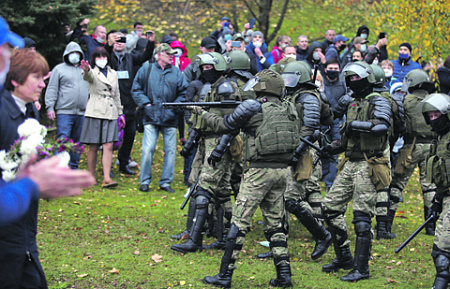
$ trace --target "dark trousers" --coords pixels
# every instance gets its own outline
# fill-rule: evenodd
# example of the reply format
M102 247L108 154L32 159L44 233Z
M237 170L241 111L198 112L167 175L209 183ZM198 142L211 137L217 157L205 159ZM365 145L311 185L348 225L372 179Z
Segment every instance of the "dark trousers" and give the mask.
M124 130L124 134L121 147L120 148L118 154L118 159L120 163L120 166L124 166L128 165L129 160L135 137L136 133L136 115L134 114L126 114L125 116L125 120L126 124Z

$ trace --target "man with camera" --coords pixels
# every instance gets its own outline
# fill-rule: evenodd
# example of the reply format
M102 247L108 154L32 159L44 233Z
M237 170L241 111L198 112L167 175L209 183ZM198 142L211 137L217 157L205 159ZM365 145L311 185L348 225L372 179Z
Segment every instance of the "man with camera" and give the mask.
M140 22L135 22L133 26L133 30L132 32L126 35L126 47L125 49L127 53L131 53L131 52L136 46L137 42L139 39L139 38L143 37L142 32L143 34L143 24Z
M126 124L124 130L124 135L122 143L118 153L119 167L119 171L124 174L131 175L135 175L135 172L129 168L128 163L135 136L136 128L136 105L131 95L131 90L134 77L137 71L134 67L142 65L146 61L151 59L154 49L154 35L153 31L147 31L146 38L148 40L146 48L141 54L133 54L125 52L126 42L126 37L120 32L110 34L105 48L110 55L110 66L118 73L120 96L126 120Z
M88 50L84 51L86 61L87 60L90 61L91 55L95 48L105 45L106 29L104 26L99 25L95 27L92 35L88 35L87 30L88 25L90 24L90 21L87 17L78 23L72 35L70 40L74 42L77 38L80 45L86 44Z

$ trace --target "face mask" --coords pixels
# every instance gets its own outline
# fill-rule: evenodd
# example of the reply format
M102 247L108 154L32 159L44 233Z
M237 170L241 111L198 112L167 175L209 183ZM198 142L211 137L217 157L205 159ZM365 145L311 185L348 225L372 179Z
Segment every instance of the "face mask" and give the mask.
M296 55L285 55L286 58L289 58L296 59Z
M375 65L378 65L379 62L378 59L374 59L372 63Z
M202 71L202 78L206 81L204 82L208 82L212 84L214 83L220 78L221 74L214 69L208 69L210 70L206 70Z
M253 44L254 47L256 48L260 48L262 46L262 42L258 41L254 41Z
M224 39L225 41L232 40L232 36L230 34L226 34L224 37Z
M344 43L343 45L342 43L339 49L341 50L345 49L347 45Z
M407 54L399 53L399 58L402 59L407 59L409 56L409 54Z
M353 59L352 58L352 62L360 61L358 60L360 59L355 59L357 58Z
M183 52L182 49L178 48L176 48L174 49L176 53L174 55L175 57L179 57L182 56Z
M369 34L364 34L366 33L360 35L363 39L367 39L368 35Z
M434 131L440 135L444 135L445 134L450 130L450 126L449 122L448 117L446 114L442 114L442 115L435 119L430 121L432 127Z
M250 43L250 39L251 37L250 36L246 36L245 38L245 42L246 44Z
M366 44L362 44L361 47L361 52L363 52L364 53L367 49L367 45Z
M366 94L370 89L371 88L366 78L363 79L355 81L348 81L348 85L350 89L354 92L354 96L357 97L364 97L368 94Z
M71 53L70 55L69 53L68 59L71 64L78 64L80 61L80 55L77 53Z
M282 46L280 47L284 48L288 46L288 44L282 44Z
M105 40L97 37L96 40L98 43L103 43L104 41Z
M102 59L97 61L96 62L96 67L97 65L100 69L104 69L106 66L108 62L107 59Z
M329 79L334 80L332 79L336 79L338 78L340 73L339 71L331 70L327 70L326 72L326 76L327 75Z
M389 69L384 69L385 75L387 78L391 77L393 75L393 71Z
M319 53L318 52L314 52L313 54L313 58L315 61L319 61L320 60Z

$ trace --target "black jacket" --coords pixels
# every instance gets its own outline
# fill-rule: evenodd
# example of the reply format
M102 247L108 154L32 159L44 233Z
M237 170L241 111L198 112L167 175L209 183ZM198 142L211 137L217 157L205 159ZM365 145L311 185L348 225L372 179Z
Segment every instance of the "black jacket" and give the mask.
M29 209L21 219L6 226L0 227L0 288L47 288L44 272L40 264L36 241L37 227L38 199L31 202ZM4 149L8 151L10 147L18 137L17 127L25 121L25 116L20 110L11 95L10 91L4 90L0 100L2 103L0 110L0 150ZM38 118L38 112L33 105L34 115ZM25 274L33 277L22 278Z
M120 62L116 53L112 51L112 47L106 44L105 48L110 55L110 67L116 71L128 71L128 78L124 79L119 78L119 84L120 96L124 114L127 115L134 114L136 111L136 105L131 95L131 90L133 83L134 78L138 70L134 70L137 65L141 66L145 61L150 60L153 54L154 46L154 42L148 41L145 51L139 54L129 53L124 53L122 60Z

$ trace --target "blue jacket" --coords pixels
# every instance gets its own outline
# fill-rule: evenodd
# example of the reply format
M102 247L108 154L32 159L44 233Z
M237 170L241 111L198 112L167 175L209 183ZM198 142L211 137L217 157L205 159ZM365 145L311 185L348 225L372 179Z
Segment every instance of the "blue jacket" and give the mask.
M134 80L131 93L136 104L140 107L145 109L145 116L143 122L144 125L148 124L172 127L176 127L178 118L176 112L172 109L166 109L162 107L162 102L183 102L185 97L188 84L184 76L178 68L168 64L163 71L157 62L151 64L147 61L139 70ZM150 77L147 76L150 64L152 65ZM147 104L151 104L149 107Z
M270 52L268 52L267 46L264 42L260 48L260 49L266 59L266 60L262 65L259 58L254 51L255 47L254 47L252 42L250 42L248 46L247 45L246 50L250 57L252 57L249 55L254 55L256 58L257 68L257 72L258 72L264 69L269 69L269 68L274 62L272 55Z
M396 60L392 61L392 62L394 66L394 71L393 76L401 82L403 82L404 77L405 77L408 72L414 69L421 69L423 68L419 64L415 62L410 58L405 62L407 63L402 63L398 57Z
M3 226L0 229L0 288L47 288L44 272L40 264L36 241L37 228L38 198L34 198L21 217L17 214L18 220ZM17 128L25 119L25 115L22 113L12 97L10 91L4 90L1 99L2 104L0 110L0 149L8 149L18 137ZM34 114L38 117L38 113L33 104ZM26 275L31 276L28 278L21 278Z

